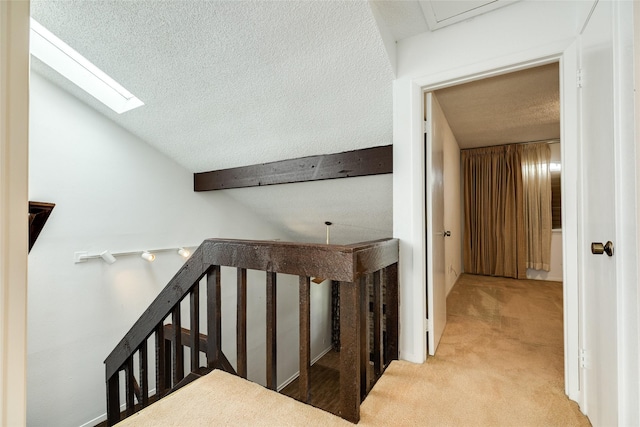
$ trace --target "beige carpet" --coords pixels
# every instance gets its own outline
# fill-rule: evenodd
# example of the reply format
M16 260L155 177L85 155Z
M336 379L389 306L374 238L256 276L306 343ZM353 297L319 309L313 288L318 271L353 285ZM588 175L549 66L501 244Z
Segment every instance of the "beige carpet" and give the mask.
M463 275L453 289L448 299L448 323L436 355L420 366L402 361L393 362L362 404L360 425L367 426L589 426L589 422L580 412L576 404L568 400L563 390L562 285L554 282L524 281ZM244 426L342 426L351 424L335 416L220 371L214 372L122 422L120 426L193 426L197 425Z
M562 283L507 279L462 275L447 299L448 322L436 354L423 365L395 362L389 367L362 405L360 424L375 426L390 425L421 426L589 426L589 421L564 394L563 361Z

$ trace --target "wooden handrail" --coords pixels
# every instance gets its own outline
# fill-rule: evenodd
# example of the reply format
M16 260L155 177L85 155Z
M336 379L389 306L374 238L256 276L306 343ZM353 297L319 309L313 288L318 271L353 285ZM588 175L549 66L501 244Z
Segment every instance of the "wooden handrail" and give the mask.
M276 274L300 275L300 327L301 343L308 343L309 326L308 295L309 277L321 277L339 283L341 297L345 300L340 304L341 344L341 380L340 392L343 405L340 415L351 422L358 422L360 402L370 389L367 367L369 363L368 327L369 297L365 293L369 279L374 288L374 381L380 376L389 362L397 357L398 310L397 303L397 281L398 239L387 239L350 245L328 245L269 241L206 239L170 281L105 360L109 425L120 420L119 372L124 370L126 381L126 417L135 411L134 396L144 407L149 401L148 393L134 390L133 356L138 352L141 372L147 373L147 340L155 333L157 398L161 397L185 379L182 347L191 346L191 373L198 371L199 352L206 352L208 369L218 368L235 373L221 349L220 266L236 267L238 271L237 346L245 353L238 356L238 375L246 376L246 320L246 269L267 271L267 386L276 389ZM199 281L207 276L207 336L200 334L198 325L199 313ZM309 349L301 349L301 400L306 401L309 395ZM190 295L190 320L195 323L191 331L181 329L180 302ZM386 289L385 303L381 300L383 285ZM173 327L162 324L169 316ZM148 380L141 378L141 384L147 389ZM383 317L383 305L387 308Z
M186 262L135 323L124 337L105 360L107 378L113 376L144 341L153 333L156 326L164 320L171 312L176 304L180 302L189 291L206 273L209 266L202 262L202 252L203 246L201 245Z

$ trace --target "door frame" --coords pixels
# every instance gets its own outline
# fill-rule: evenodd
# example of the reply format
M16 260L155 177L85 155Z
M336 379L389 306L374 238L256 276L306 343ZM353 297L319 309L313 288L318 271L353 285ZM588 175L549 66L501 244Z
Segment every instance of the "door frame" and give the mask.
M492 59L471 65L416 78L410 80L409 93L402 94L410 100L409 112L412 124L410 131L411 137L413 197L410 208L412 213L412 225L417 235L421 236L411 252L414 285L423 284L411 290L413 315L409 320L406 315L403 320L421 326L427 317L426 296L426 272L425 177L427 172L424 157L422 125L424 114L424 93L446 87L517 71L559 61L560 67L561 130L563 173L562 183L563 249L564 356L565 392L570 398L581 404L579 353L581 338L580 334L579 289L579 263L577 251L566 249L579 247L580 237L578 204L579 200L578 127L579 123L578 92L576 81L577 59L577 39L573 38L540 48ZM403 353L403 358L417 362L426 360L427 352L426 337L421 327L414 327L401 335L405 340L413 339L413 354Z
M25 425L26 421L27 275L28 233L28 151L29 25L29 1L0 2L0 240L0 425Z

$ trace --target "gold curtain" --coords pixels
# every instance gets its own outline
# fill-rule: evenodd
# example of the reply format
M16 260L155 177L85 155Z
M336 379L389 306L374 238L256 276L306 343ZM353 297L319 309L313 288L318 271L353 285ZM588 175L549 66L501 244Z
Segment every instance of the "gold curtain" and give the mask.
M464 251L464 268L467 273L518 278L526 278L527 251L524 217L523 188L521 161L521 151L518 145L508 145L462 151L462 158L464 177L464 206L465 212Z
M546 143L521 145L522 157L523 192L525 228L527 232L527 268L549 271L550 267L551 233L552 228L551 207L551 180L549 167L550 161L550 146Z

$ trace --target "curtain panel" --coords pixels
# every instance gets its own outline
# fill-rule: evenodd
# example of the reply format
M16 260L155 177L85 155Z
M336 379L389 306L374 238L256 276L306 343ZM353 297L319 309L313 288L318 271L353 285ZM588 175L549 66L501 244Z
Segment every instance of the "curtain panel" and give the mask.
M551 234L551 191L549 165L551 152L547 143L534 144L516 144L466 150L462 152L462 160L464 187L464 204L465 224L463 250L464 267L466 272L474 274L509 277L521 279L526 278L526 268L549 270Z
M550 149L549 145L545 143L527 144L521 146L522 153L523 197L525 205L524 212L525 227L527 232L527 268L549 271L550 267L551 236L552 224L551 201Z
M508 145L462 151L464 183L465 228L464 235L464 265L466 273L521 278L526 278L526 240L524 218L524 208L522 186L521 152L516 145Z

